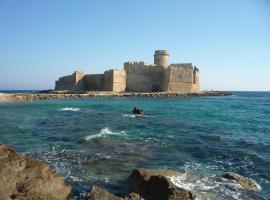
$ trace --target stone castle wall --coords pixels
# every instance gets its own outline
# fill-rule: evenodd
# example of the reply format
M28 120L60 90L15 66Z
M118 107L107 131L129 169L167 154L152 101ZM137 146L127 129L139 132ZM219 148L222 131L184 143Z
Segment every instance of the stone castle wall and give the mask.
M126 89L126 74L125 70L117 70L113 69L111 70L105 71L104 75L105 79L105 81L104 90L108 91L119 92L124 92Z
M58 90L83 90L84 88L84 83L83 79L85 75L84 74L83 72L79 71L75 71L72 75L64 76L65 77L60 77L59 80L56 81L56 84L55 89Z
M74 81L74 86L73 90L74 90L78 91L86 89L84 87L84 80L85 74L81 71L75 71L73 75L75 80L74 79L75 83Z
M126 72L127 76L126 85L126 89L127 91L138 92L153 92L162 91L163 83L163 67L161 66L152 65L148 65L143 62L127 62L125 63L124 64L124 68Z
M200 92L199 74L199 70L190 63L176 64L169 64L169 53L165 50L155 50L154 60L155 64L147 64L143 62L128 62L124 63L124 70L117 70L113 69L107 71L102 74L96 74L86 75L80 71L75 71L72 75L59 78L56 82L55 90L86 90L101 91L103 90L117 92L122 92L126 91L131 92L171 92L192 93L196 93Z
M92 74L88 75L85 75L84 79L84 83L85 89L86 90L101 91L104 90L105 79L104 74Z
M199 72L197 68L193 67L191 63L187 63L185 64L171 64L165 71L164 91L170 92L174 92L181 91L182 93L199 92L200 87L199 86Z
M55 90L67 90L74 87L74 76L72 75L67 75L69 76L64 76L58 79L55 83Z

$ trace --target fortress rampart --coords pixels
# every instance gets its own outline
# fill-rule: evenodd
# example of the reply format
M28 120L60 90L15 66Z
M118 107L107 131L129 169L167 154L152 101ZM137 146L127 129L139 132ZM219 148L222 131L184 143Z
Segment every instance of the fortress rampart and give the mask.
M127 76L126 84L127 86L126 90L128 91L139 92L155 92L162 91L163 77L163 70L164 70L162 66L150 65L146 64L143 62L127 62L125 63L124 64L124 68L126 72Z
M113 69L106 71L102 74L85 74L80 71L75 71L72 75L61 77L56 82L55 90L86 90L99 91L126 92L124 91L133 92L169 92L192 93L196 93L200 92L199 73L199 69L190 63L174 64L169 64L169 53L165 50L156 50L154 57L154 64L147 64L141 61L139 62L134 61L124 63L124 70L119 70Z

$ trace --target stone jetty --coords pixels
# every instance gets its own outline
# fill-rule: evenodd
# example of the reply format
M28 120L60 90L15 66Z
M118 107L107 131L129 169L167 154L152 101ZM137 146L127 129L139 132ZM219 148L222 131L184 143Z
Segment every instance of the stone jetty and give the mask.
M43 92L35 93L27 93L5 94L0 94L0 100L13 100L17 101L26 100L36 100L57 99L78 98L90 98L111 97L182 97L180 98L189 97L197 97L218 96L230 96L234 94L230 92L220 91L211 91L196 93L182 93L164 92L144 93L126 92L122 93L110 92L84 92L76 93L69 91L63 91L59 92L55 91L41 91Z

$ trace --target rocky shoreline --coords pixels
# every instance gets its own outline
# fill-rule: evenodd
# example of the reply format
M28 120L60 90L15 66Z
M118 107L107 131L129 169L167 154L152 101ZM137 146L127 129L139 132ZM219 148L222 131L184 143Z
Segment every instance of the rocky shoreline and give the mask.
M33 200L37 199L42 200L62 200L69 199L72 189L71 185L66 183L46 164L30 157L19 156L13 149L6 145L0 143L0 199L11 200L11 199L20 200ZM84 200L191 200L200 199L200 197L192 191L186 189L178 186L173 181L174 178L183 176L183 173L166 169L148 169L141 168L133 170L127 181L133 191L124 197L119 197L104 189L94 186L85 194ZM215 177L221 183L229 182L238 184L243 191L256 192L260 191L260 186L253 180L232 172L229 172Z
M232 92L220 91L210 91L198 93L177 93L169 92L171 93L166 92L148 93L141 93L127 92L123 93L105 92L104 91L100 92L82 92L76 93L68 91L53 91L49 90L47 91L42 91L38 93L27 93L5 94L0 94L0 100L7 100L5 101L12 100L18 101L23 100L36 100L57 99L78 98L90 98L111 97L182 97L180 98L189 97L197 97L218 96L230 96L234 94Z

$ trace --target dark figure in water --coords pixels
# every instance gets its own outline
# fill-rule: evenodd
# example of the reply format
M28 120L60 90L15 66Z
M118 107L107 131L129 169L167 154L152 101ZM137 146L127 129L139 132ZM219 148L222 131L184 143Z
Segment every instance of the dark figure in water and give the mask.
M134 107L133 112L133 114L138 115L144 115L144 111L141 109L137 109L139 108Z

